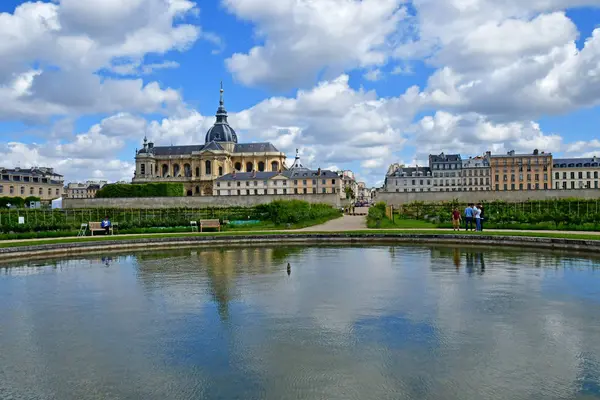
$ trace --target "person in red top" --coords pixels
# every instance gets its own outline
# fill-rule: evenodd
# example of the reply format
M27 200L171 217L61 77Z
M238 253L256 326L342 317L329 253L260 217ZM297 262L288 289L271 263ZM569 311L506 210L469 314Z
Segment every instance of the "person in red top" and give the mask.
M452 220L453 230L455 231L459 231L461 219L461 214L456 207L453 211L452 214Z

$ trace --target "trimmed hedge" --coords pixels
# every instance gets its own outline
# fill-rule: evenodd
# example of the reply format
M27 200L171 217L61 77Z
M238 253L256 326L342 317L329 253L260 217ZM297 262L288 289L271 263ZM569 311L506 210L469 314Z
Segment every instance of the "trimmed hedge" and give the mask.
M0 197L0 208L6 208L8 204L20 208L27 206L28 207L31 201L40 201L40 197L30 196L25 198L19 197L10 197L4 196L6 197Z
M121 198L144 197L181 197L185 196L183 183L150 183L148 184L108 184L98 191L96 195L97 198Z
M295 224L304 221L309 221L337 217L341 215L341 211L326 204L312 204L305 201L295 200L278 200L267 204L257 205L256 210L262 221L268 220L277 225L286 224Z

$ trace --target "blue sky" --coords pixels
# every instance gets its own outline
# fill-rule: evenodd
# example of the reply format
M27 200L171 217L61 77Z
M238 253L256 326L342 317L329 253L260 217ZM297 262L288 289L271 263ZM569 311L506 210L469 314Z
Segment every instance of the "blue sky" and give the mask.
M98 178L131 180L135 149L146 135L158 144L200 144L214 119L220 80L224 82L226 105L241 141L270 141L291 157L298 147L305 162L313 167L351 169L372 186L382 182L389 163L424 164L429 153L458 152L466 156L492 152L546 150L558 156L600 156L597 128L600 124L600 0L535 0L525 3L515 0L355 0L219 0L196 2L189 0L65 0L33 3L11 0L0 2L0 57L6 61L0 68L0 164L7 166L52 165L70 181Z

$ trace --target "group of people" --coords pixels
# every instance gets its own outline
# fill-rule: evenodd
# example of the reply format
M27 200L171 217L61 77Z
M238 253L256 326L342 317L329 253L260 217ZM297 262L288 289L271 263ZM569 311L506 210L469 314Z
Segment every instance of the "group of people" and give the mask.
M477 231L483 231L483 223L485 218L484 213L484 207L480 203L476 205L473 202L466 207L464 211L465 229L467 231L475 229ZM457 207L453 209L452 215L453 231L459 231L462 219L462 216Z

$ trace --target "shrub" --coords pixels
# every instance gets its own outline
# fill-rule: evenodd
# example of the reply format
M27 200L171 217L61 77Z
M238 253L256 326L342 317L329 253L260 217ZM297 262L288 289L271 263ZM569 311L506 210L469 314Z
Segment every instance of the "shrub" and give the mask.
M335 217L340 216L340 211L326 204L311 204L305 201L293 200L278 200L270 203L257 206L255 211L257 219L265 221L272 221L275 225L288 224L295 224L301 222Z
M376 227L376 228L380 227L382 222L386 217L386 202L380 202L369 208L367 219L367 223L369 227Z
M96 193L96 198L109 198L154 197L184 197L184 185L180 183L150 183L148 184L112 184L106 185Z

